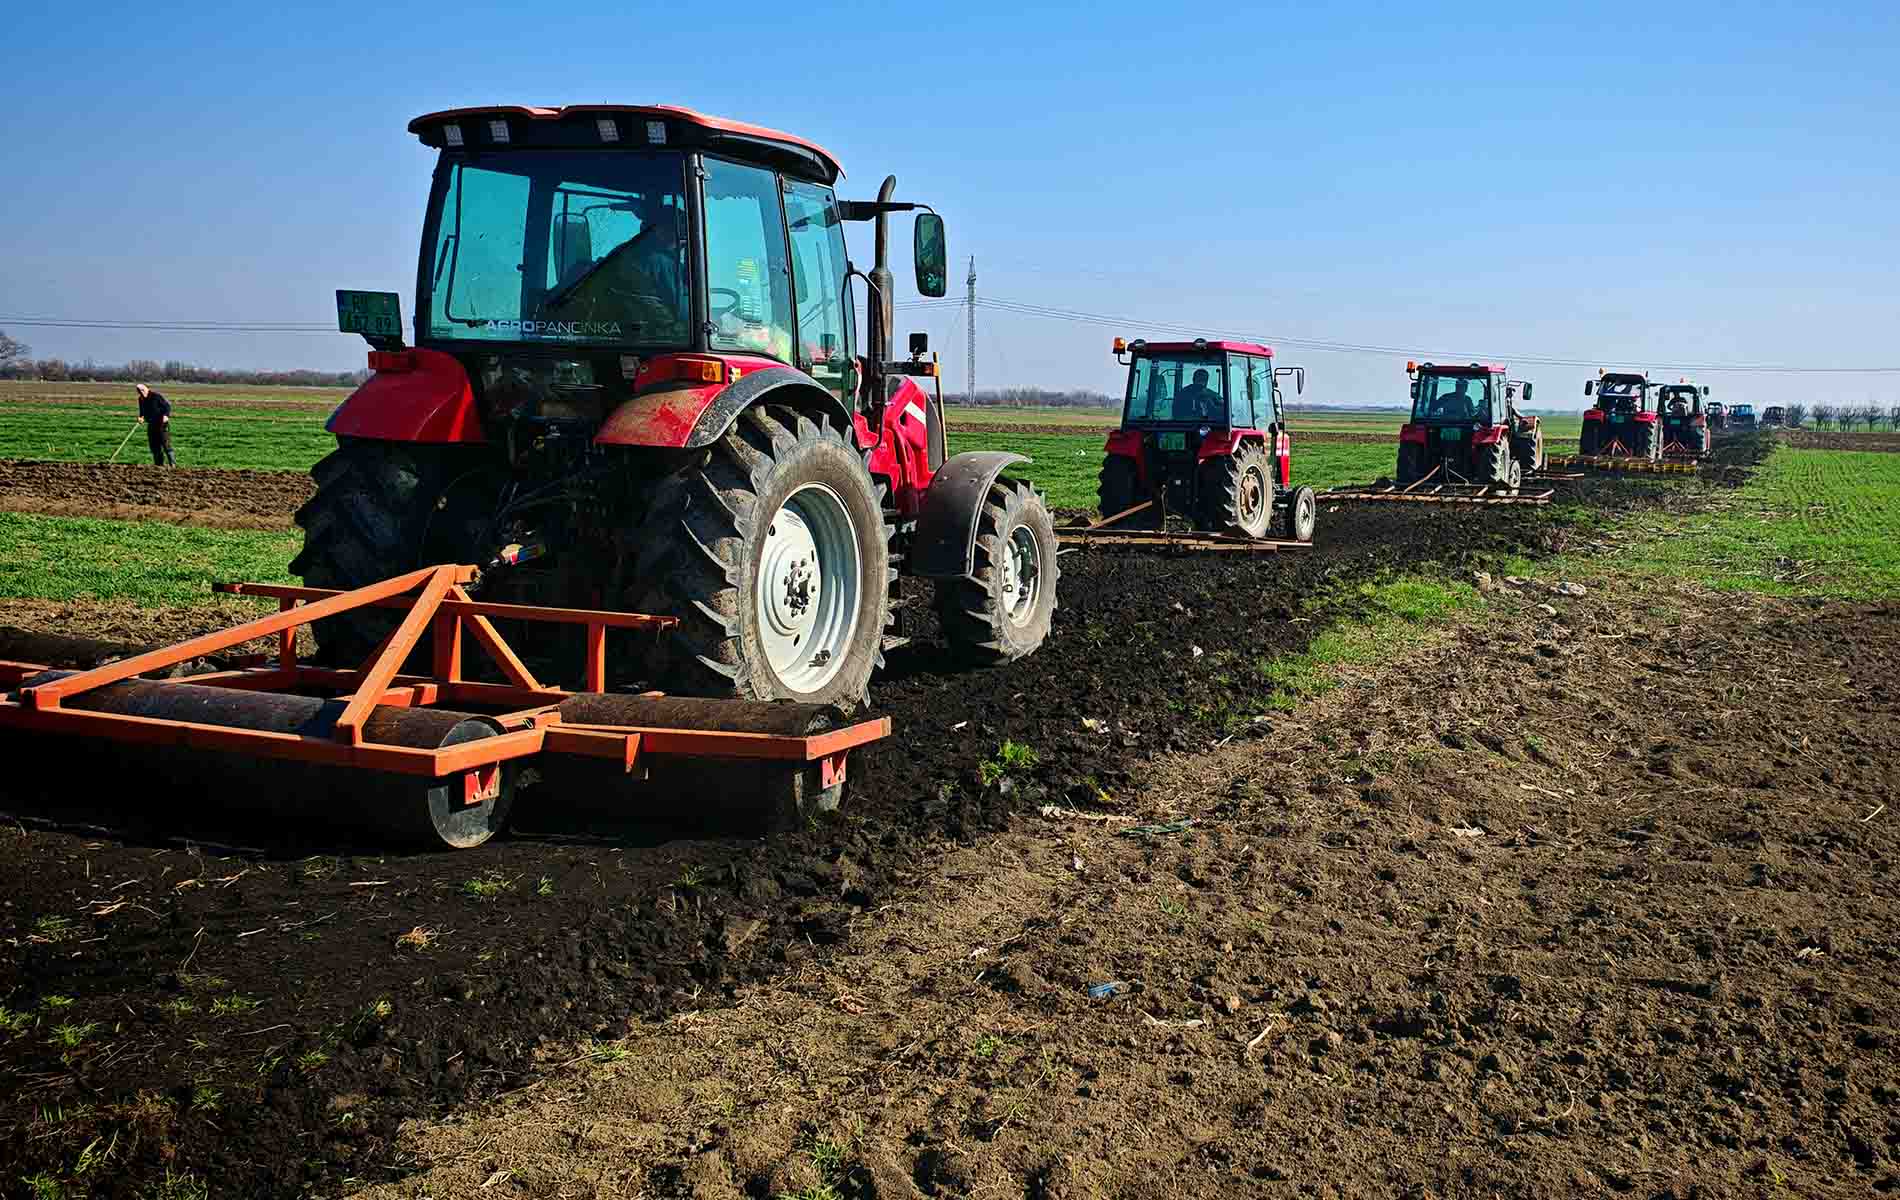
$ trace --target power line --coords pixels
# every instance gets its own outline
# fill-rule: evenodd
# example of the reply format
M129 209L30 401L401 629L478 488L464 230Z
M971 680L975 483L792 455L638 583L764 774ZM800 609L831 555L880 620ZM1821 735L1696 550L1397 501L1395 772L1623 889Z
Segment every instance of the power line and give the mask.
M1456 353L1410 347L1355 343L1237 331L1072 310L985 295L977 300L978 305L1017 314L1125 330L1145 330L1274 344L1324 352L1390 356L1450 362L1475 361L1508 361L1537 365L1586 367L1601 366L1615 358L1585 359L1536 354L1480 353ZM1900 374L1900 366L1845 367L1777 364L1697 363L1649 363L1650 370L1721 371L1790 374Z

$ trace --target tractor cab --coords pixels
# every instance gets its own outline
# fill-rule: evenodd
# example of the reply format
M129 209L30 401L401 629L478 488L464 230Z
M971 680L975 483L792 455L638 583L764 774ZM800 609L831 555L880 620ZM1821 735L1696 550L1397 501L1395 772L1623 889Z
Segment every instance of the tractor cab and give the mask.
M1757 427L1757 417L1753 406L1749 404L1738 404L1729 408L1727 416L1727 423L1728 427L1744 431L1755 431Z
M1656 388L1645 373L1599 371L1599 379L1586 381L1583 394L1595 397L1595 405L1584 412L1579 447L1582 457L1632 457L1660 461L1664 444Z
M1709 426L1713 431L1726 428L1727 414L1726 406L1721 402L1709 401L1705 406L1705 415Z
M1524 475L1544 468L1545 454L1538 420L1518 413L1517 403L1530 401L1533 384L1507 379L1503 365L1477 363L1453 365L1407 363L1412 406L1409 419L1401 430L1397 471L1399 483L1407 486L1438 474L1447 483L1476 483L1516 488Z
M1705 399L1709 392L1708 387L1697 387L1685 379L1674 385L1663 385L1657 393L1663 431L1665 457L1680 458L1703 458L1709 453L1711 441L1709 416L1705 409Z
M1145 505L1130 527L1157 527L1169 512L1190 517L1199 528L1265 538L1276 512L1284 509L1291 490L1291 446L1280 379L1291 376L1297 393L1303 391L1304 367L1276 367L1272 348L1254 343L1202 339L1163 343L1116 339L1113 352L1128 369L1122 421L1107 440L1100 495L1104 519ZM1310 536L1310 512L1304 526Z
M1761 414L1760 422L1763 427L1783 427L1786 423L1786 410L1784 406L1776 405L1766 407Z

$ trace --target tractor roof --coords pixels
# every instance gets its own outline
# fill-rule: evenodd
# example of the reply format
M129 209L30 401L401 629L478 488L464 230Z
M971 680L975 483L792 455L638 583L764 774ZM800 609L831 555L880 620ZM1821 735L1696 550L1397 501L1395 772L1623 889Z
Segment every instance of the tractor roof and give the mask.
M1602 378L1623 381L1648 381L1647 373L1641 372L1625 372L1609 371L1600 373Z
M1471 376L1506 373L1506 366L1499 364L1482 364L1478 363L1456 364L1438 364L1427 362L1418 364L1421 373L1427 372L1439 375L1466 375Z
M1272 357L1274 352L1270 347L1256 343L1226 340L1202 339L1196 341L1180 342L1165 342L1141 341L1131 344L1131 348L1138 354L1210 352L1221 351Z
M721 141L755 142L789 152L817 167L828 183L845 174L835 157L814 142L769 128L703 114L681 106L596 104L543 107L508 105L468 107L428 113L412 120L407 128L426 144L441 148L445 143L444 126L470 120L521 123L509 137L497 139L486 126L467 128L462 134L472 146L573 144L565 138L534 137L529 133L574 121L574 130L582 134L581 144L614 144L627 149L670 143L683 138L654 137L645 123L661 122L683 134L699 134L692 140L714 145ZM613 138L608 140L605 121L612 121Z

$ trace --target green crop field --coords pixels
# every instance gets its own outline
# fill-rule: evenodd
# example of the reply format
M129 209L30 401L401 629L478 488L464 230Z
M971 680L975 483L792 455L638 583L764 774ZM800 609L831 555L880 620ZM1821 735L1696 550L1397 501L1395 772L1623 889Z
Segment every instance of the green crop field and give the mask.
M227 407L190 408L178 401L172 422L174 451L179 466L304 471L335 444L323 427L327 412L292 409L277 410ZM118 462L150 462L144 428L135 428L135 411L130 407L86 404L0 403L0 458L105 463L123 441Z
M0 598L131 600L147 605L200 606L210 602L209 582L219 580L292 582L285 568L300 546L299 534L205 529L159 523L26 515L0 512L0 544L8 548L0 558Z

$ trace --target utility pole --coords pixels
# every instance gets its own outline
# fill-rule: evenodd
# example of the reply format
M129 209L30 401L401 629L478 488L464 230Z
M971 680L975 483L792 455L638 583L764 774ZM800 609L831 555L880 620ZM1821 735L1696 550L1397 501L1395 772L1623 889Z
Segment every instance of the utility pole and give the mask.
M966 406L974 406L976 391L976 308L977 304L976 287L977 280L973 255L969 261L969 273L967 278L966 347Z

